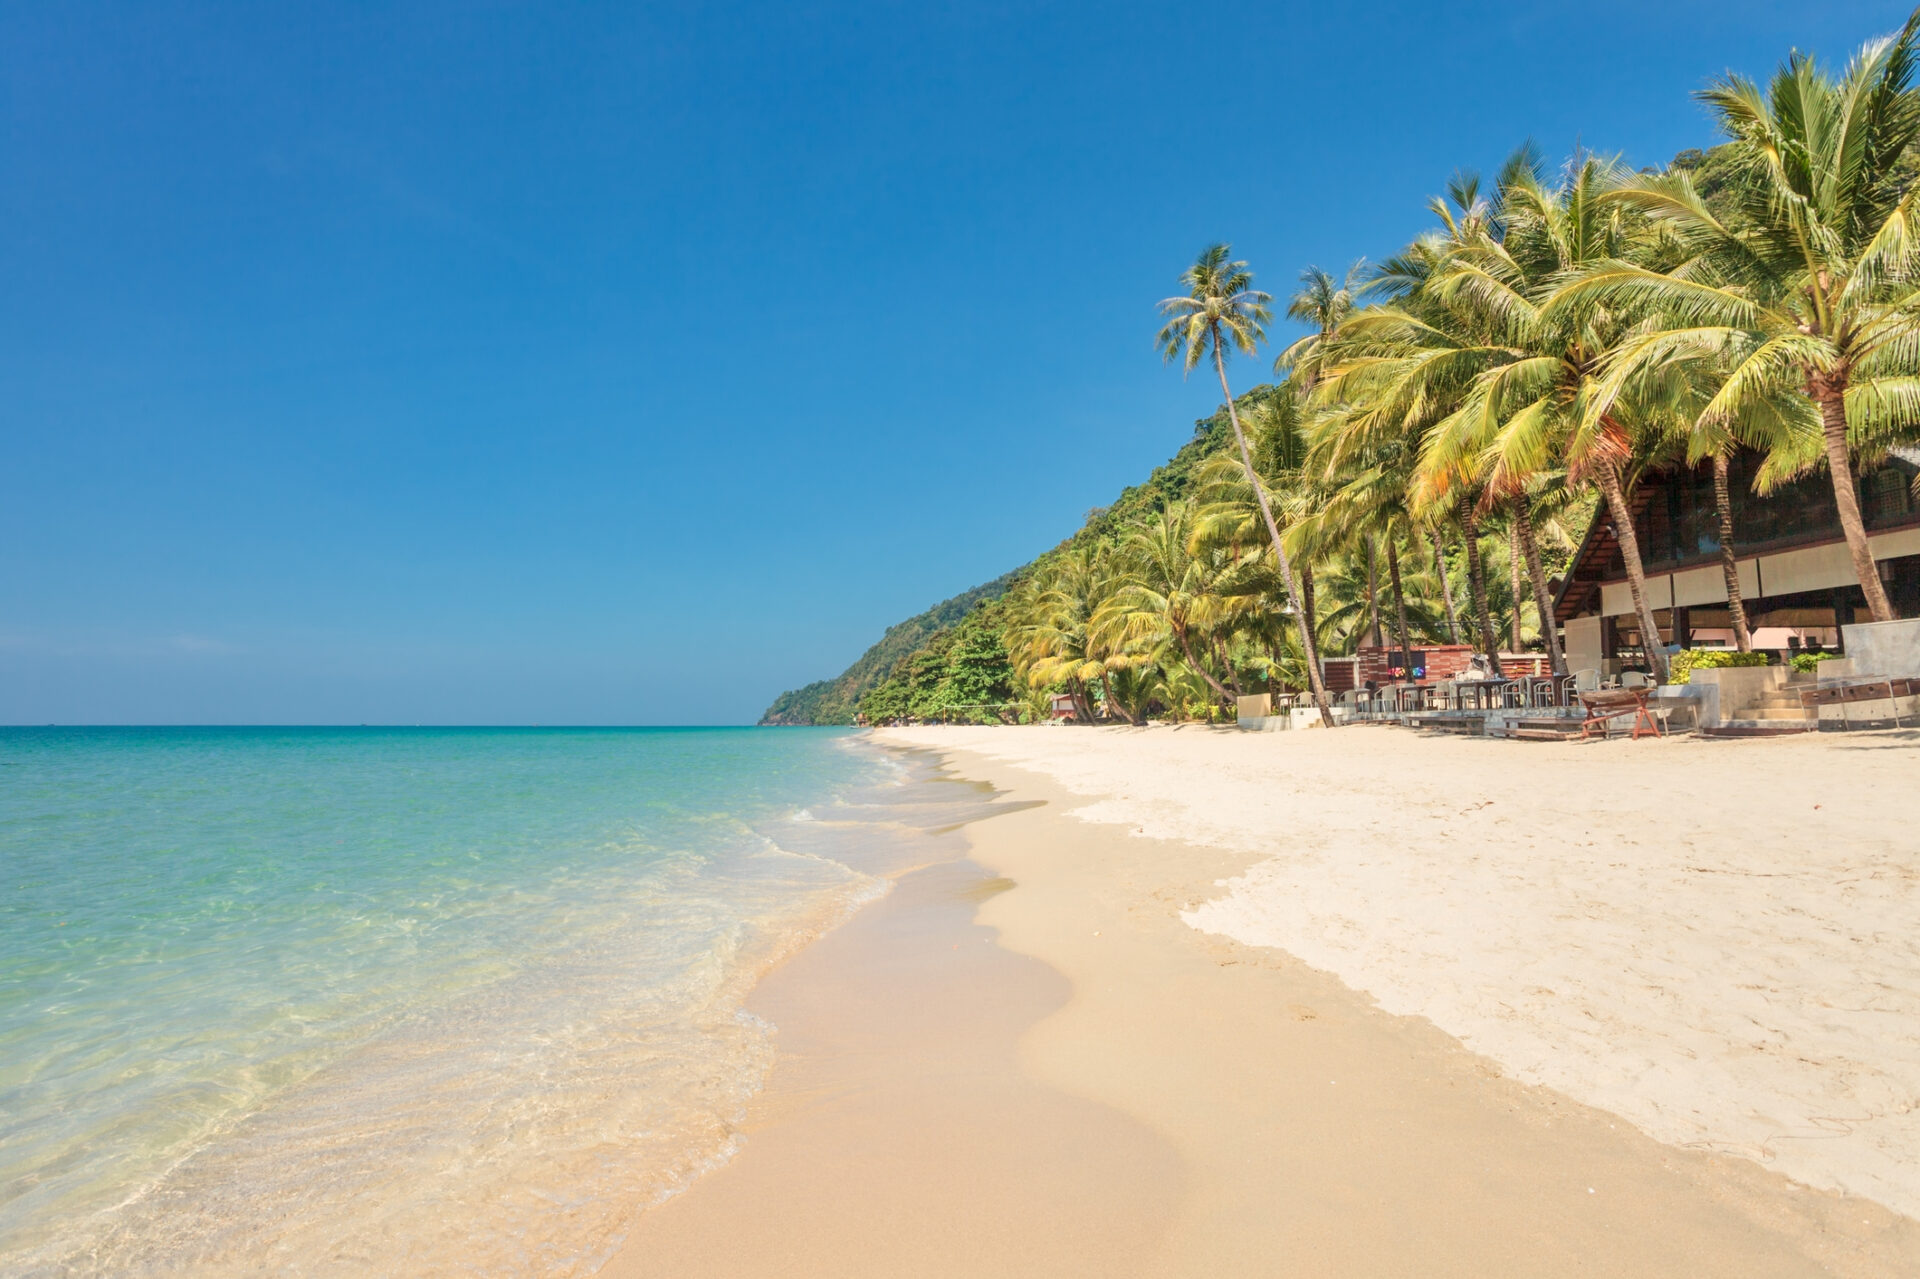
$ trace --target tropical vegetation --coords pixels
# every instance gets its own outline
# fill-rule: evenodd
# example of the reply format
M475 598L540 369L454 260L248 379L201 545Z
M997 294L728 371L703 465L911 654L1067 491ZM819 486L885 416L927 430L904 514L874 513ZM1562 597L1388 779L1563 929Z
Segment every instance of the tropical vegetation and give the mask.
M1641 635L1659 635L1633 511L1637 485L1662 467L1710 465L1736 650L1752 647L1735 566L1730 463L1745 454L1759 492L1818 472L1826 475L1868 612L1878 621L1895 616L1867 542L1856 483L1891 448L1920 439L1920 9L1899 32L1868 44L1838 70L1793 52L1764 86L1729 75L1698 94L1726 140L1651 171L1587 152L1554 166L1525 145L1489 180L1458 172L1428 207L1431 225L1379 264L1303 272L1283 311L1306 330L1274 354L1276 380L1233 394L1227 366L1266 345L1276 304L1225 243L1203 249L1161 306L1157 345L1164 359L1217 378L1224 403L1168 465L1088 520L1076 535L943 618L846 677L786 696L769 720L922 719L1015 722L1048 716L1058 698L1083 720L1221 720L1246 693L1288 690L1326 705L1323 659L1373 648L1468 643L1498 671L1501 654L1537 650L1557 672L1567 667L1551 620L1554 590L1582 532L1598 517L1614 530ZM1735 659L1688 651L1674 665L1656 642L1643 646L1656 678Z

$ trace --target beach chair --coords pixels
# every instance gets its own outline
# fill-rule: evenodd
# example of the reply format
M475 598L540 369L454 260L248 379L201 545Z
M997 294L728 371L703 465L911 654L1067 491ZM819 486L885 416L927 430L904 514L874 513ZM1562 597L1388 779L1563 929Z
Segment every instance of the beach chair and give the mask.
M1578 706L1580 693L1596 691L1601 687L1600 671L1592 668L1584 668L1573 672L1562 681L1562 690L1561 703L1569 707Z

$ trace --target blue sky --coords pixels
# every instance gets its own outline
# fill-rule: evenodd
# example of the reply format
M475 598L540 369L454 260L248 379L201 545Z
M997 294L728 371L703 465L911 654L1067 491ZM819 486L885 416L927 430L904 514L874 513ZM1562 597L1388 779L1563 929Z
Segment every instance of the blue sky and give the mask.
M1650 164L1713 139L1689 93L1726 68L1762 75L1795 44L1835 58L1905 17L1894 4L1616 3L1577 27L1561 5L538 5L464 2L378 5L7 5L0 13L0 722L688 723L750 721L779 690L839 671L890 623L1031 558L1176 449L1219 396L1158 364L1152 307L1201 245L1226 238L1276 293L1304 267L1388 253L1424 226L1423 204L1456 166L1488 168L1528 136L1557 158L1579 144Z

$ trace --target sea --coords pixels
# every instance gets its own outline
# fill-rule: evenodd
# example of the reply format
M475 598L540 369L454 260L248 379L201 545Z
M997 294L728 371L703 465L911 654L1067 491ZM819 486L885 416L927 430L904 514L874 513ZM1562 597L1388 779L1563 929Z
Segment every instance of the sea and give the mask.
M0 728L0 1275L582 1275L598 1269L645 1207L679 1191L740 1148L739 1119L773 1063L778 1032L743 1007L761 973L887 890L887 872L930 855L913 843L950 829L980 797L940 789L930 766L835 729L634 729Z

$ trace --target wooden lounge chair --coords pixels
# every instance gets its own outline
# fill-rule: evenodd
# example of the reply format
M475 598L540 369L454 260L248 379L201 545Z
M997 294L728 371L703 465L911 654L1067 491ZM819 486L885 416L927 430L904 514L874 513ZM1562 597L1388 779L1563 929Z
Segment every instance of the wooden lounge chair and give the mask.
M1581 726L1581 737L1584 741L1597 729L1605 737L1610 737L1613 720L1632 717L1632 739L1637 741L1642 734L1660 737L1660 730L1647 706L1651 689L1603 689L1578 694L1586 713Z

